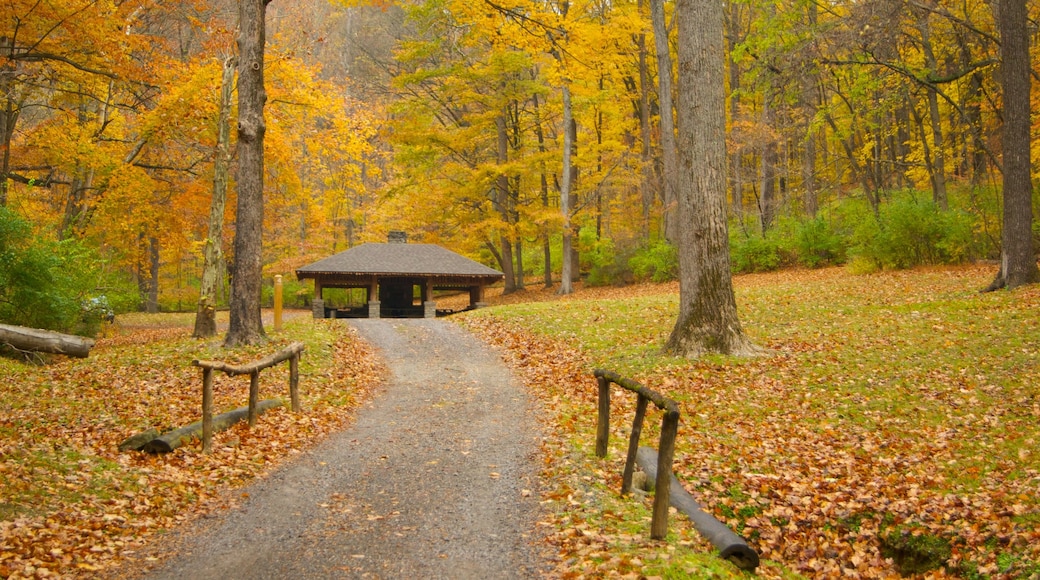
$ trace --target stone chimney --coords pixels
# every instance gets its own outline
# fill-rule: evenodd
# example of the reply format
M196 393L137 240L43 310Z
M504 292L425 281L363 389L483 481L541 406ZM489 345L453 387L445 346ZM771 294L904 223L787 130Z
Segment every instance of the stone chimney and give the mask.
M389 231L387 237L388 243L407 243L407 233L403 231L398 231Z

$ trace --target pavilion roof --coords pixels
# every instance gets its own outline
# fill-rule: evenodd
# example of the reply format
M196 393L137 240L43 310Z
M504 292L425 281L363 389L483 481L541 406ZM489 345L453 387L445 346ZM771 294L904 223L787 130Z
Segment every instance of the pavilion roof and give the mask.
M440 276L461 276L499 279L503 277L503 273L437 245L431 244L396 243L365 243L295 270L299 279L312 278L323 275Z

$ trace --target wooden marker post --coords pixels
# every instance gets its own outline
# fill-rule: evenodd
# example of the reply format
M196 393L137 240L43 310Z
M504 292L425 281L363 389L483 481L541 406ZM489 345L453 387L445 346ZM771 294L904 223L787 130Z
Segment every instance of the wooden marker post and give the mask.
M273 307L274 311L274 331L280 331L282 323L283 293L283 284L281 275L274 275L274 294L273 299L274 303Z

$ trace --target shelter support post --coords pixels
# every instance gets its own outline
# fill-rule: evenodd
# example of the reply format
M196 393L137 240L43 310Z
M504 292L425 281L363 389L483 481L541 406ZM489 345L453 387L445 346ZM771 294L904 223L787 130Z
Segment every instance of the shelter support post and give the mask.
M314 298L312 301L312 315L314 319L325 318L325 313L323 297L323 287L319 278L315 278L314 281L315 287L314 294Z
M371 277L368 288L368 317L377 319L380 318L380 311L381 303L379 299L378 285L378 281L376 277Z
M483 284L470 287L470 308L480 308L487 305L484 301L484 292L485 286Z
M421 287L421 297L423 305L424 318L436 318L436 303L433 299L434 287L432 278L426 278Z

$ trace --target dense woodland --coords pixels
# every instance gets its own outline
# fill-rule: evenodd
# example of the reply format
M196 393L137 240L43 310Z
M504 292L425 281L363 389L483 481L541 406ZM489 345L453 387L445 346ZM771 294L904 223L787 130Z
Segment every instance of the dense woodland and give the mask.
M671 1L439 0L396 2L275 1L267 6L264 273L267 279L364 241L382 241L390 228L469 254L506 272L506 290L560 282L563 248L571 245L590 284L675 277L677 222L673 184L677 37ZM729 235L733 267L738 271L848 263L857 271L999 258L1001 249L1004 102L998 2L906 0L737 2L724 3ZM235 99L237 5L228 1L6 0L0 8L0 252L8 267L0 275L0 319L68 329L73 323L52 313L103 294L116 310L195 310L208 246L225 268L217 283L218 303L227 301L227 277L234 272L235 196ZM288 303L306 304L309 289L291 285ZM49 286L48 297L11 288ZM210 211L223 216L223 229L211 230ZM215 192L227 192L227 204L212 205ZM1029 61L1038 58L1033 26ZM1040 8L1027 4L1031 24ZM1031 220L1035 248L1040 230Z

